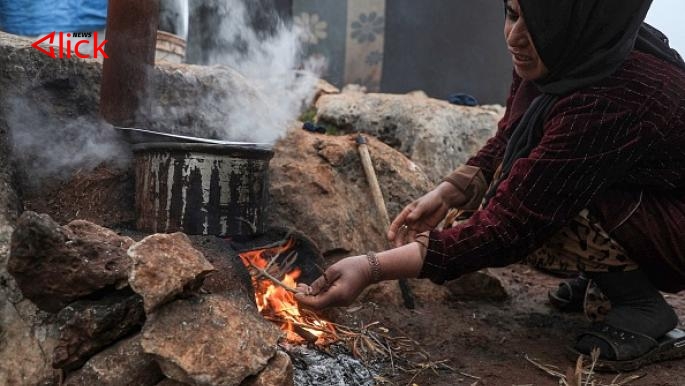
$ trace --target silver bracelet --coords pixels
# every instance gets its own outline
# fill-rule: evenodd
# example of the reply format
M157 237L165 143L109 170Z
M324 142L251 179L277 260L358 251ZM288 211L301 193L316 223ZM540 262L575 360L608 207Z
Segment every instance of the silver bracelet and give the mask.
M373 283L378 283L381 279L381 268L377 257L375 253L369 250L366 255L366 256L371 268L371 278Z

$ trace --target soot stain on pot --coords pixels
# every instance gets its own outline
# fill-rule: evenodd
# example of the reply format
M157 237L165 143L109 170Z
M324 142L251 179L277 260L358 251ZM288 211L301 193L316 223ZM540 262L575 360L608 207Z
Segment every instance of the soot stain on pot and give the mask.
M166 207L166 203L172 198L169 194L169 170L172 161L170 157L165 160L160 160L160 166L157 171L156 180L156 189L154 193L153 201L155 206L153 213L157 213L154 217L154 229L160 229L158 223L160 219L164 219L164 228L167 229L168 220ZM155 178L155 175L150 177Z
M228 221L229 225L233 225L234 223L233 219L237 219L241 218L240 208L239 206L241 201L240 198L240 193L241 181L239 181L239 176L235 172L231 172L231 177L229 180L229 185L230 197L237 201L239 205L232 205L228 207ZM238 233L242 233L242 225L243 225L240 221L237 225L239 230Z
M221 195L220 174L219 170L221 162L220 160L214 160L211 171L208 206L211 208L216 208L220 207L221 199ZM207 214L208 227L207 232L210 234L219 234L222 232L220 220L220 212L210 210Z
M173 158L173 180L171 188L169 189L171 198L169 202L168 210L166 214L166 225L164 229L165 232L170 232L183 229L182 227L183 211L183 184L184 180L183 175L183 168L186 156L184 153ZM158 228L152 231L159 231Z
M138 212L138 226L140 230L159 232L183 231L189 234L238 235L259 232L264 228L264 218L268 197L268 163L273 154L270 150L236 149L186 144L167 149L159 143L136 148L136 208Z
M198 167L194 167L188 174L187 178L186 201L186 205L185 212L183 216L183 229L192 234L205 234L205 220L207 211L204 207L203 202L203 198L202 173Z

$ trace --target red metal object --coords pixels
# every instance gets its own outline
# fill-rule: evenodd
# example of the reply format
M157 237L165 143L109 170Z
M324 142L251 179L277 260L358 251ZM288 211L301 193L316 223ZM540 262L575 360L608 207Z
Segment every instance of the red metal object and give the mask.
M145 112L149 104L147 100L147 90L154 67L155 55L156 37L159 18L159 0L110 0L108 8L107 29L107 40L106 51L109 58L104 60L100 99L100 113L108 121L117 127L136 126L136 114L139 110Z

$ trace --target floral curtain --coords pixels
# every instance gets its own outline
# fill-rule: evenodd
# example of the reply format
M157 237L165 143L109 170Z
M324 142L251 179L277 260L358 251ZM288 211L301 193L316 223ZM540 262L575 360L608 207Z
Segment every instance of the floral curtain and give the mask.
M304 39L309 54L326 58L328 65L326 79L339 86L351 83L363 85L370 91L379 91L382 76L385 29L385 16L386 0L293 0L294 23L304 30Z

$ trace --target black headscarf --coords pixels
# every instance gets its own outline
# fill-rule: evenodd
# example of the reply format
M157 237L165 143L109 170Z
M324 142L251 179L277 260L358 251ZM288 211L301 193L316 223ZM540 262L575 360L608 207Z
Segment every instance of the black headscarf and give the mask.
M627 58L634 48L684 68L685 64L676 51L671 49L665 36L659 31L643 22L653 0L519 0L521 12L538 53L550 72L545 78L535 81L542 94L532 102L512 133L506 149L499 178L494 182L485 197L486 202L495 195L499 182L506 178L516 160L528 155L540 141L546 116L559 97L585 87L590 86L613 74Z

